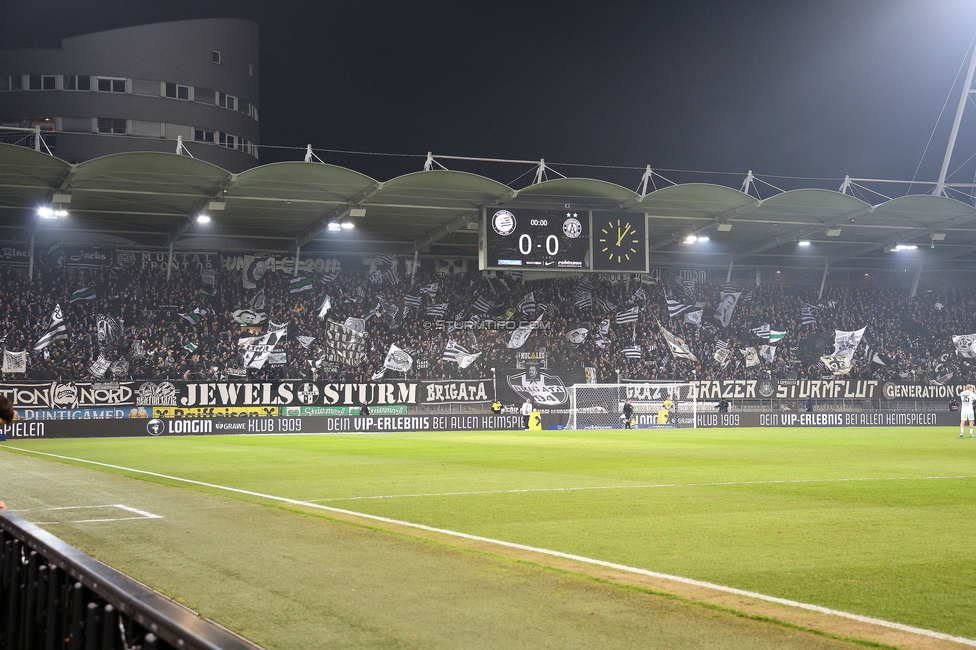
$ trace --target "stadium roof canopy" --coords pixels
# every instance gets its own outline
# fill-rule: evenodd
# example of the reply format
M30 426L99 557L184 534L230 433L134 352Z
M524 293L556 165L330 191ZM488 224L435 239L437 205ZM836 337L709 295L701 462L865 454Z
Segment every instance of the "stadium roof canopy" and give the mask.
M558 178L515 189L481 175L449 170L420 171L381 182L350 169L317 162L285 162L263 165L237 175L189 156L155 152L121 153L74 164L26 148L0 143L0 228L4 241L51 240L157 248L284 251L415 253L443 256L476 256L479 220L483 207L505 206L648 213L651 266L723 269L728 267L831 268L892 270L896 267L976 269L976 243L972 236L976 213L972 206L946 197L914 194L872 205L845 193L822 189L793 189L762 199L722 185L695 183L672 185L644 194L605 181L585 178ZM70 195L69 217L55 222L38 220L36 207L50 205L56 196ZM352 221L357 228L330 232L327 224ZM685 244L688 235L709 236L708 243ZM194 217L204 211L212 217L211 224L197 224ZM888 252L897 244L918 245L918 250ZM799 248L799 240L812 242Z

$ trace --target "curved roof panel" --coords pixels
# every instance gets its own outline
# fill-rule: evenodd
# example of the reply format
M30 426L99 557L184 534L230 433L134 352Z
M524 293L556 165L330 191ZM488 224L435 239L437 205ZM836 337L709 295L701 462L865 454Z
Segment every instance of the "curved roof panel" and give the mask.
M654 191L638 199L631 209L635 210L639 209L653 216L675 216L697 218L708 218L727 213L732 213L747 206L754 206L759 203L756 199L735 189L717 185L700 183L689 183L691 184L672 185Z
M600 180L581 178L561 178L542 182L519 190L512 204L517 206L550 209L563 208L567 202L575 209L601 209L608 210L621 209L625 203L637 200L639 196L633 191L613 183Z

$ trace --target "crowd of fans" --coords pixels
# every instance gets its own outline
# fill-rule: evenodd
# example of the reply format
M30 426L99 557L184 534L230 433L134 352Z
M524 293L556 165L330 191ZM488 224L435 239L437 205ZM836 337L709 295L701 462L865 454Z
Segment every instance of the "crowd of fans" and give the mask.
M741 296L726 329L713 316L724 287L718 284L691 284L672 278L646 284L646 277L589 276L592 287L582 285L583 276L527 281L504 273L493 279L474 271L445 275L421 268L416 278L400 277L394 284L388 274L341 271L338 276L310 275L311 289L290 292L291 274L268 272L254 289L243 289L241 272L215 269L213 286L204 283L200 269L174 271L169 281L161 270L132 267L103 268L41 267L30 281L21 267L0 267L7 308L0 320L0 336L6 351L28 351L26 374L4 374L4 380L33 379L92 380L91 365L104 352L98 340L97 314L115 316L123 332L107 355L114 364L101 379L311 379L365 382L378 375L391 344L413 356L412 378L433 379L490 377L491 368L513 368L519 351L544 356L549 368L594 368L599 382L626 378L661 379L817 378L832 375L820 361L820 355L833 353L834 330L866 329L849 377L941 383L969 371L968 360L956 356L951 335L971 333L975 302L968 292L927 293L915 299L873 286L829 286L819 299L817 287L785 285L740 286ZM326 320L342 323L349 317L366 319L365 358L354 368L322 361ZM288 336L275 350L287 353L284 365L266 362L262 368L246 368L238 339L264 333L269 322L288 325ZM787 333L776 345L774 359L749 366L740 350L770 344L751 330L764 325ZM235 322L232 312L245 307L263 289L267 321L248 327ZM67 326L67 338L35 351L38 339L46 332L55 306L60 304ZM441 359L450 340L479 357L467 367ZM667 298L702 309L701 324L686 322L686 313L669 318ZM675 357L661 334L661 327L684 340L697 360ZM509 348L515 322L530 322L542 318L520 349ZM640 312L636 323L617 323L616 313L637 306ZM728 363L720 364L712 357L722 343L732 350ZM802 302L815 306L813 324L802 324ZM94 290L95 299L68 301L80 287ZM323 320L317 312L326 294L332 297L332 306ZM871 364L865 355L867 347L880 353L885 365ZM427 315L430 304L448 304L443 316ZM593 298L591 306L578 306L586 290ZM405 374L387 369L385 379L401 379ZM403 301L408 296L422 300L418 309ZM180 314L203 313L196 324ZM522 299L534 295L534 310ZM437 290L419 291L435 282ZM621 352L631 347L631 359Z

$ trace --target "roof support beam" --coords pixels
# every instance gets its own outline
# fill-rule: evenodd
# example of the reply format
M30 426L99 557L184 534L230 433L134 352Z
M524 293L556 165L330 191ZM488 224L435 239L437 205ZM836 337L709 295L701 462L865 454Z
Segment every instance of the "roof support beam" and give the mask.
M922 234L943 228L958 225L976 219L976 212L927 225L923 228L917 228L903 231L895 235L883 238L870 243L855 247L827 257L827 264L833 264L850 259L875 250L882 249L886 246L903 242L909 240Z
M353 206L360 206L371 196L383 188L383 183L378 183L374 186L366 189L351 198L344 204L328 212L295 237L294 249L298 249L314 239L333 221L341 219L348 216L349 212Z
M477 220L477 215L464 215L454 219L451 221L416 239L413 244L414 253L430 245L467 226L468 224Z
M789 242L796 241L820 232L830 226L836 225L871 212L874 208L862 208L827 220L818 225L795 230L766 240L750 246L731 251L729 255L731 261L736 262Z
M760 206L761 202L757 200L755 203L745 205L716 215L708 219L698 221L687 228L683 228L648 242L648 252L655 251L682 240L689 235L696 235L703 231L716 226L722 221L754 211Z

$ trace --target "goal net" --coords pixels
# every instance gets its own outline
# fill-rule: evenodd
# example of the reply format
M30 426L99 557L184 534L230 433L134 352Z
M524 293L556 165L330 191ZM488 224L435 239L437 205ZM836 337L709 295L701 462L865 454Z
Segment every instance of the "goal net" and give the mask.
M567 429L607 429L624 427L624 405L629 398L634 411L632 422L632 428L673 427L697 427L697 397L694 385L689 383L665 382L602 384L575 384L570 389L570 414Z

